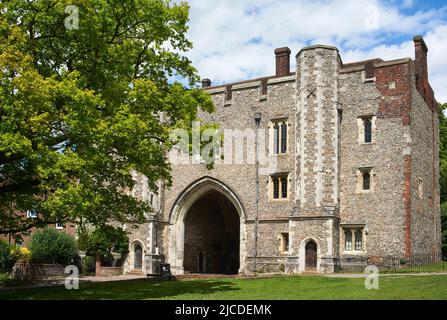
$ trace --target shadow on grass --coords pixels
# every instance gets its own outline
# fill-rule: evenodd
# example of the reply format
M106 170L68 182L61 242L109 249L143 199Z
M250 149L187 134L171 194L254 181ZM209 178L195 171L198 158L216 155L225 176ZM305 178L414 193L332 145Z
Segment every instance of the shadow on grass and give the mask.
M189 294L193 298L197 299L197 295L203 295L205 300L207 295L219 292L228 292L241 290L237 286L237 284L230 281L207 280L183 281L166 281L144 280L134 280L104 283L88 284L80 282L79 290L68 290L63 286L47 288L15 289L0 292L0 300L104 300L133 300L156 299L176 299L176 297L181 295L183 299L188 299Z

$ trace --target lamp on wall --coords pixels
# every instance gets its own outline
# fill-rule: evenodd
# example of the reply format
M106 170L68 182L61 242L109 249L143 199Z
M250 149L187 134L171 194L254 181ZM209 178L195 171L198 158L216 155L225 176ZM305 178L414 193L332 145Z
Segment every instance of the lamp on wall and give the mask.
M259 125L261 121L262 117L261 113L255 113L255 121L256 125Z

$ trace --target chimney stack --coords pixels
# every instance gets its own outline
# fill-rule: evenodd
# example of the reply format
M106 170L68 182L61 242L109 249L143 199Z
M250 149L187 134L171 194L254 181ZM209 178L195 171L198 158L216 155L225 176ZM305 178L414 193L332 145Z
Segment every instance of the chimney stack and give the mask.
M202 88L206 88L211 86L211 80L206 78L207 79L203 79L202 82Z
M413 38L415 49L415 62L417 81L417 88L423 97L426 98L429 93L428 76L428 69L427 58L428 48L422 36L418 35Z
M276 76L281 77L290 75L290 58L291 50L287 47L282 47L284 48L279 48L275 50L276 60Z

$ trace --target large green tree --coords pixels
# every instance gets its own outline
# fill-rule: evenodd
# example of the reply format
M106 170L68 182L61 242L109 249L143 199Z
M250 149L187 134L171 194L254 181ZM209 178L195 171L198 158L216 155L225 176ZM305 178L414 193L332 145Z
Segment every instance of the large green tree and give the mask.
M199 78L195 69L184 55L193 46L186 37L190 9L186 3L174 4L167 0L1 0L0 5L0 234L17 233L56 222L87 223L102 227L108 220L127 221L142 221L144 212L150 211L146 204L132 197L125 191L134 188L131 171L135 170L147 176L151 189L156 189L156 181L161 179L170 182L170 169L165 153L170 147L168 136L174 128L187 128L196 119L198 110L213 111L211 98L197 87ZM30 219L16 213L32 209L38 212L38 218ZM169 79L181 79L183 84Z

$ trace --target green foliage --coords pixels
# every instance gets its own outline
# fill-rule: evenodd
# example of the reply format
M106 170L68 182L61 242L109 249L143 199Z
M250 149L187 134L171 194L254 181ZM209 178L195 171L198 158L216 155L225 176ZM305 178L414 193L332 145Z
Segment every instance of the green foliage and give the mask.
M8 286L8 285L10 281L9 273L4 273L0 272L0 287Z
M9 274L11 271L15 263L18 259L20 257L20 253L7 243L1 240L0 241L0 274L5 273Z
M12 0L0 2L0 123L0 233L16 233L58 222L101 226L110 220L139 222L150 209L146 203L131 196L127 191L135 186L131 173L134 169L148 177L149 187L157 191L157 181L164 180L170 185L170 168L165 154L173 145L167 141L172 130L180 128L190 129L199 109L211 112L213 107L210 97L197 86L199 78L191 63L184 55L192 46L186 37L189 12L188 3L175 4L167 0L146 0L132 1L110 0L38 0L32 1ZM79 29L70 30L65 27L65 8L74 4L79 10ZM18 210L23 211L36 209L39 217L31 219L14 214ZM172 79L179 79L188 84L188 88Z
M95 257L91 256L85 256L82 260L82 273L85 274L93 274L95 271Z
M62 232L60 232L52 228L45 228L34 233L31 238L29 247L30 247L32 259L34 262L45 263L54 263L66 265L72 263L72 260L77 259L78 255L78 250L76 240L72 237Z
M81 236L85 239L83 239L83 250L86 251L87 255L95 256L100 253L103 259L108 259L113 252L116 253L126 254L128 251L129 239L126 232L121 229L108 225L95 229L90 235L85 233Z

